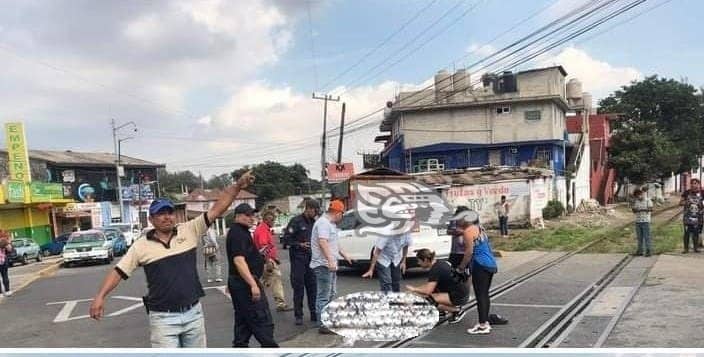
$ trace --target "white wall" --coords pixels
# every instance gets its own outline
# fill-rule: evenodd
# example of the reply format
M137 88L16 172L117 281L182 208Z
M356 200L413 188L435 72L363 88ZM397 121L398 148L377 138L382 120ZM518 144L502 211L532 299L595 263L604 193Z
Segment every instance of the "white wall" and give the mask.
M579 206L583 200L588 200L591 198L590 191L591 187L590 182L591 167L590 166L591 162L590 157L590 147L589 142L587 139L583 148L582 157L572 182L575 184L574 201L576 204L575 208ZM570 193L572 189L570 186Z

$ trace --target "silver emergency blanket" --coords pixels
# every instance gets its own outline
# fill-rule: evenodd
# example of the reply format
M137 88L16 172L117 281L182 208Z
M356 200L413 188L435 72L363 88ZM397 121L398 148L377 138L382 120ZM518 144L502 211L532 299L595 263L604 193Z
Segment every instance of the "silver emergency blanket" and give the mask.
M348 344L357 341L395 341L415 337L430 330L437 324L439 317L439 311L423 297L409 293L386 293L369 291L350 294L336 299L328 304L321 312L321 321L324 326L344 337Z

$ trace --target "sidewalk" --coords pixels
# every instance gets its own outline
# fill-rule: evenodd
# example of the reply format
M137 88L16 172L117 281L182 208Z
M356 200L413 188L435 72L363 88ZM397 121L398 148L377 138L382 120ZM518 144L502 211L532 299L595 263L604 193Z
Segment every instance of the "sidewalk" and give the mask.
M59 268L63 260L60 256L52 256L50 257L46 257L40 262L31 263L27 265L16 265L10 268L9 271L10 286L13 293L17 292L28 286L28 285L42 277L49 276L55 273ZM6 299L10 299L13 297L5 297L0 294L0 304Z
M665 254L659 256L647 279L636 295L603 347L617 347L704 348L704 343L701 333L704 328L704 317L701 312L704 305L704 275L701 270L704 265L704 254L700 253L683 254Z

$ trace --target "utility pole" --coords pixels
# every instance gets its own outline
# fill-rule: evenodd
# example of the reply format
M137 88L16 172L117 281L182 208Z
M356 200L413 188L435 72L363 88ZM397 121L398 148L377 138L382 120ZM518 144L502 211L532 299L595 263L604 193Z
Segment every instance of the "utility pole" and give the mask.
M340 100L339 96L335 98L330 94L326 94L321 97L317 96L313 93L311 98L325 101L324 102L323 119L323 127L321 141L321 173L322 193L321 204L324 203L325 195L327 189L326 164L326 135L327 127L326 129L327 117L327 107L328 101L333 101L337 102Z
M123 223L125 222L124 217L124 205L122 195L122 190L120 170L120 152L119 143L122 139L118 139L118 131L122 128L128 125L132 125L134 128L134 133L138 130L135 123L131 121L121 125L117 126L114 119L111 119L112 134L113 138L115 154L116 159L115 160L116 173L118 190L117 198L118 198L120 209L120 222Z
M339 137L338 154L337 164L341 164L342 149L343 143L344 128L345 120L345 115L346 103L343 102L342 106L341 115L340 133Z

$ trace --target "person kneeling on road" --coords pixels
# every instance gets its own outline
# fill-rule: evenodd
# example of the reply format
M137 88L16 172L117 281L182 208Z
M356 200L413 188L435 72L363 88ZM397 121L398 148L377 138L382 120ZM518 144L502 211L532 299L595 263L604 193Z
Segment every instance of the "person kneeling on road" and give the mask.
M416 256L419 266L425 269L430 269L428 275L428 282L420 286L406 286L407 290L424 296L436 304L438 310L447 312L451 314L449 318L448 322L452 324L460 322L466 313L466 310L462 310L461 306L467 303L469 295L469 289L465 281L459 278L449 262L442 260L436 260L434 251L424 248L416 251Z

